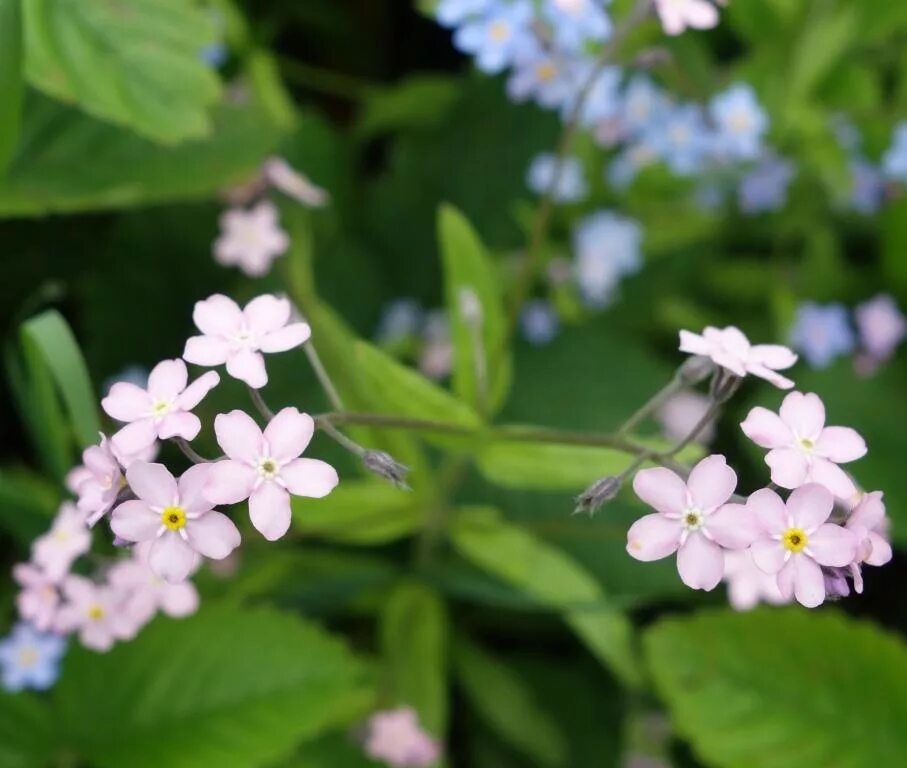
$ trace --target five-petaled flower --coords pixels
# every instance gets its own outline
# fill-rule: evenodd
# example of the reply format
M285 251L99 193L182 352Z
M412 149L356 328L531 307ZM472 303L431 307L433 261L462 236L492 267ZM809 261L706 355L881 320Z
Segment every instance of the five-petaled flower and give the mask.
M91 545L91 534L83 514L71 502L64 502L61 506L50 530L32 543L31 560L45 572L52 580L59 581L68 573L73 562L80 556L88 551Z
M817 483L824 486L840 499L850 499L856 492L856 487L849 475L836 465L859 459L868 452L864 440L855 430L845 427L825 427L825 406L817 394L793 392L785 397L778 414L761 407L753 408L741 426L745 434L759 446L770 449L764 460L771 468L771 480L782 488L793 489L808 483Z
M21 588L16 600L19 615L40 631L46 631L52 629L60 603L60 598L58 580L53 578L42 569L30 563L20 563L13 567L13 577Z
M59 664L67 644L65 638L55 634L41 631L26 623L19 623L14 628L10 635L0 641L0 687L10 692L17 692L26 689L45 690L51 687L59 675Z
M306 342L311 334L309 324L302 322L291 322L292 306L288 300L270 295L262 295L252 300L242 309L226 296L217 294L195 304L193 320L203 335L188 339L183 356L186 361L204 366L215 366L226 364L227 373L254 388L261 388L267 384L268 378L262 353L273 353L287 351Z
M719 16L717 9L709 0L655 0L656 8L665 32L670 35L680 35L686 28L703 29L713 28L718 24Z
M214 244L215 261L224 266L237 266L249 276L258 277L265 275L269 270L273 261L284 253L289 245L289 237L280 227L277 208L271 201L263 201L250 209L234 208L223 213L220 219L221 234Z
M323 461L299 457L308 445L314 433L314 419L290 406L276 414L263 432L248 414L238 410L215 417L216 439L228 458L213 464L205 488L207 498L217 504L232 504L248 499L250 518L255 528L267 539L272 541L281 538L289 529L291 517L290 494L318 498L328 495L339 482L336 470Z
M105 584L96 584L82 576L70 575L62 582L62 591L65 601L56 618L54 630L61 633L78 633L80 641L85 647L101 652L109 650L117 640L133 639L141 625L128 613L122 610L124 593Z
M859 542L856 558L849 566L856 593L863 593L862 564L877 566L885 565L892 559L893 553L888 537L889 521L887 517L882 492L866 493L850 514L845 524L845 528L853 533Z

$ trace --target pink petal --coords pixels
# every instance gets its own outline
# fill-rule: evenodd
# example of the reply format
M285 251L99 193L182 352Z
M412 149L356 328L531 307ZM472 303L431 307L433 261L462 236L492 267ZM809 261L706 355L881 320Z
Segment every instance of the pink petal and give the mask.
M162 611L167 615L174 618L182 618L193 614L197 611L199 603L198 593L194 585L187 581L179 584L173 584L162 590L159 598Z
M715 27L718 23L719 18L717 9L709 3L702 0L696 2L691 2L687 5L686 14L687 24L692 27L698 29L706 29Z
M338 475L335 469L325 462L314 459L299 458L292 461L281 468L280 476L291 494L313 498L321 498L328 495L339 483Z
M778 573L785 566L785 559L787 552L781 543L770 538L765 538L757 539L750 548L750 552L755 563L763 572L770 574Z
M871 546L871 550L869 554L865 559L866 563L873 566L882 566L889 562L893 556L892 546L888 540L880 534L870 531L867 537Z
M153 400L173 401L186 387L188 379L188 373L185 362L181 359L175 359L161 361L153 368L149 376L148 387L148 392Z
M647 515L636 521L630 528L627 535L627 552L636 559L645 562L658 560L670 555L678 549L682 528L679 520L672 520L656 513Z
M717 335L720 340L720 344L730 353L737 357L744 359L748 358L751 353L751 346L749 341L745 334L738 328L734 326L727 326L726 328L719 330Z
M263 454L264 448L262 431L252 417L243 411L237 409L225 414L220 414L215 417L214 427L218 443L222 449L229 458L249 464L254 464Z
M737 355L720 348L715 348L711 354L711 359L718 365L741 377L745 376L747 370L744 364Z
M264 430L264 437L267 443L267 448L269 455L280 463L284 463L300 455L308 445L314 433L314 421L308 414L300 413L296 408L286 407L277 413Z
M152 571L160 578L171 583L178 583L184 581L192 571L197 561L197 556L193 549L178 533L168 530L155 541L150 549L149 564Z
M161 439L166 439L174 437L181 437L190 441L195 439L201 430L201 423L199 418L192 413L184 412L174 412L168 414L163 418L158 426L157 433Z
M856 536L850 531L836 524L824 524L808 536L807 548L811 557L821 565L833 567L843 567L849 565L856 557L859 542Z
M735 504L727 504L706 517L704 530L721 546L730 549L742 549L751 545L762 533L760 526L752 511L743 505Z
M258 474L256 470L247 464L231 460L221 460L210 465L207 480L204 487L205 497L213 504L231 504L240 502L248 498L254 489Z
M779 574L778 583L782 594L790 595L791 588L797 600L801 605L811 608L819 606L824 602L826 595L824 579L821 569L817 563L807 556L798 555L791 558L786 568Z
M807 481L810 466L806 455L800 449L773 449L766 455L765 462L771 469L771 478L774 483L783 488L790 489L798 487Z
M310 326L306 323L293 323L281 329L268 333L258 341L258 345L261 350L268 353L284 352L299 346L307 341L311 335Z
M670 470L662 467L639 470L635 476L633 482L634 491L643 501L661 513L679 515L687 508L688 500L687 486L679 476Z
M215 464L207 463L192 466L182 474L178 481L179 504L187 513L200 513L209 511L214 506L204 492L210 476L211 469Z
M780 370L786 369L791 367L798 361L798 356L786 346L778 345L756 345L751 348L749 356L750 361L764 366L771 369Z
M846 472L837 465L821 457L814 457L810 466L807 478L809 482L822 485L838 498L847 500L854 496L857 492L854 482Z
M741 423L741 429L748 438L761 447L773 449L791 446L794 440L792 433L785 423L777 414L763 407L755 407L749 413L744 422Z
M122 454L130 455L139 453L146 450L157 441L157 429L153 418L146 418L128 424L114 434L111 440L114 448Z
M787 501L787 511L791 519L793 526L802 528L808 532L815 530L827 520L831 514L834 504L834 500L830 492L822 486L814 483L809 483L798 488L792 492Z
M250 518L254 527L269 541L274 541L284 536L290 526L291 518L290 497L286 490L271 482L265 482L258 489L254 491L249 500L249 506Z
M750 362L746 365L747 372L757 377L764 379L780 389L788 390L794 388L794 382L790 379L777 373L773 370L761 364Z
M760 529L765 533L771 535L778 535L788 528L788 513L784 502L774 490L765 487L751 494L747 500L746 507L752 514Z
M286 325L290 318L292 308L290 303L287 299L265 294L257 297L249 302L243 310L243 315L250 330L257 336L261 336L279 329Z
M243 349L230 355L227 360L226 367L228 373L234 377L257 389L266 386L268 379L263 357L260 353L247 349Z
M230 351L230 345L227 340L219 337L203 336L196 336L188 339L184 349L183 358L188 362L204 366L214 366L224 364L228 358Z
M126 473L128 484L137 497L152 507L162 508L176 504L178 500L178 493L177 484L172 474L162 464L137 461L132 463Z
M115 535L132 542L141 542L155 539L162 525L160 514L153 512L144 501L136 500L131 500L122 503L112 511L110 523L111 528Z
M886 511L884 503L884 493L876 491L866 494L851 514L848 520L848 525L860 525L870 530L877 530L886 523Z
M209 336L232 336L238 332L242 323L242 313L238 305L227 296L216 294L205 300L196 303L193 313L193 320L202 333Z
M724 558L722 549L716 544L710 541L698 531L691 533L677 553L677 568L682 581L691 588L709 591L715 588L723 577Z
M683 32L685 28L685 19L677 9L670 5L668 1L658 2L657 9L664 31L669 35L676 36Z
M134 384L126 382L118 382L113 384L108 395L101 402L102 407L107 414L118 421L131 422L143 418L149 414L152 404L151 399L147 392Z
M680 330L680 351L701 356L709 356L713 346L705 340L702 336L685 330Z
M176 402L177 407L183 410L189 411L196 407L207 394L212 389L219 383L220 377L215 371L209 371L204 374L187 387L178 398Z
M240 532L232 521L225 515L216 511L211 511L196 519L187 521L185 529L189 544L198 552L208 558L219 560L228 556L241 542Z
M733 493L736 487L737 479L736 473L727 464L725 457L721 455L712 455L700 461L693 469L687 482L689 493L696 507L705 513L713 510L725 503Z
M803 439L817 440L825 424L825 410L824 405L819 397L812 393L805 394L798 392L792 392L785 397L780 409L780 417L790 428L798 438Z
M846 463L863 457L867 452L867 447L863 438L854 429L843 427L827 427L821 433L815 445L816 454L836 463Z

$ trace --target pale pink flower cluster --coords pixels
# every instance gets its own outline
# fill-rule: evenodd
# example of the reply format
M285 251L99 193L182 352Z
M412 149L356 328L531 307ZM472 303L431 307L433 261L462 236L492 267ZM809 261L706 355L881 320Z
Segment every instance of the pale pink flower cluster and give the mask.
M439 760L441 753L440 745L428 734L420 726L416 712L412 708L406 707L378 712L372 715L368 722L364 748L369 758L381 761L394 768L427 768Z
M723 579L727 582L731 604L742 611L762 601L778 604L795 600L806 607L818 607L828 597L839 597L863 590L862 565L885 565L892 557L882 493L861 494L851 476L840 466L863 457L868 452L863 438L850 427L826 426L825 406L817 395L792 392L785 397L778 414L761 407L753 408L741 426L745 435L768 451L765 460L770 469L772 485L744 497L735 496L737 477L722 455L712 455L699 462L685 479L666 467L639 470L633 481L634 491L655 512L636 521L628 531L627 552L640 561L653 561L676 554L680 580L693 589L713 590ZM794 384L774 372L792 365L795 359L784 347L754 346L736 329L707 329L702 336L682 332L681 350L709 357L713 363L741 377L750 372L787 389ZM775 489L790 490L786 501Z
M319 498L328 495L339 482L335 469L321 460L300 457L314 435L315 420L294 408L285 408L272 417L264 407L264 428L245 412L236 410L215 417L213 428L224 458L204 461L187 445L201 433L202 421L193 411L220 381L219 373L207 371L190 382L186 361L205 366L225 365L227 374L246 383L254 392L253 402L261 406L258 391L268 380L263 353L285 352L308 341L310 326L294 319L290 301L270 295L259 296L241 308L226 296L216 295L196 304L193 317L201 335L188 339L183 359L163 360L152 369L146 389L128 382L116 382L101 402L104 412L124 425L109 439L105 436L84 451L81 465L70 471L66 482L77 501L63 504L49 531L33 543L31 561L13 569L21 589L17 602L20 614L40 630L78 635L84 645L102 652L118 641L130 639L159 612L178 618L195 612L199 596L189 579L204 559L223 561L239 547L242 538L236 524L216 506L248 501L251 524L269 541L282 537L290 527L292 495ZM101 568L95 580L71 573L72 564L91 548L91 527L108 516L115 544L130 554ZM153 463L162 440L175 440L194 464L177 476L161 463Z
M719 13L714 3L725 4L727 0L662 0L655 0L655 6L664 30L668 35L679 35L688 28L697 29L708 29L717 26L719 19Z

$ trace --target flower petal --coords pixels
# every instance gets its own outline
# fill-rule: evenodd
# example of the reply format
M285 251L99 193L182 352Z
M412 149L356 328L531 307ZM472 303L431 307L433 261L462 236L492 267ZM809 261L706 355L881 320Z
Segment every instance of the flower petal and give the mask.
M108 395L100 401L103 409L109 416L119 421L130 422L144 418L150 413L152 405L151 398L146 391L134 384L127 382L117 382L111 386Z
M750 361L764 366L771 369L780 370L786 369L791 367L798 361L798 355L786 346L780 345L756 345L751 348L749 356Z
M801 554L792 558L790 563L793 579L793 589L795 597L801 605L811 608L821 605L826 598L825 581L821 569L817 563L807 556ZM779 573L779 588L785 591L781 584L781 576Z
M682 527L679 521L670 519L661 514L656 513L644 516L635 522L630 528L627 535L627 552L635 559L646 562L662 559L674 553L679 546Z
M178 500L178 490L176 481L171 473L162 464L137 461L132 463L126 473L128 484L137 497L152 507L162 508L176 504Z
M633 488L639 498L658 511L665 514L680 514L687 507L688 499L687 487L683 480L675 473L662 467L639 470L635 476L633 482Z
M680 342L679 351L702 356L709 356L713 346L702 336L685 330L680 330Z
M243 411L237 409L225 414L220 414L215 417L214 427L217 440L221 448L229 458L249 464L255 463L263 454L264 449L262 432L252 417Z
M771 478L774 483L783 488L790 489L798 487L806 482L810 468L809 462L803 451L796 449L783 448L769 451L765 458L765 462L771 469Z
M291 323L283 328L268 333L258 341L258 345L261 350L268 353L284 352L299 346L307 341L311 335L311 330L308 323Z
M816 454L835 463L845 463L859 459L866 455L867 447L863 438L854 429L843 427L826 427L821 433L815 445Z
M752 493L747 499L746 506L751 512L761 530L770 535L778 535L788 528L788 516L784 501L775 491L769 488L763 488Z
M153 368L148 378L148 393L153 400L162 400L171 403L186 387L188 379L188 373L185 362L181 359L163 360Z
M825 487L835 496L843 500L849 500L857 493L857 489L852 479L842 468L824 458L814 457L808 471L807 482L816 483Z
M780 417L794 433L797 438L804 439L817 440L824 426L826 417L824 404L816 394L808 393L792 392L785 397L780 409Z
M677 568L682 581L691 588L709 591L715 588L723 577L724 559L722 548L710 541L698 531L692 533L680 548L677 555Z
M128 424L114 434L111 440L113 447L122 454L129 455L141 453L154 444L157 438L157 428L152 418L145 418Z
M786 551L779 541L765 537L755 541L750 548L750 552L755 563L763 572L770 574L778 573L785 566Z
M211 463L203 493L212 504L232 504L240 502L248 498L254 489L256 480L258 476L256 470L247 464L228 459Z
M196 336L188 338L183 353L183 358L190 363L203 366L214 366L224 364L230 353L230 344L226 339L212 336Z
M286 325L290 318L292 308L290 303L287 299L265 294L252 299L243 310L243 315L250 330L257 336L261 336L277 330Z
M241 543L240 533L235 524L225 515L216 511L210 511L196 519L187 521L185 528L187 539L192 548L205 557L218 560L225 558Z
M828 519L834 507L834 498L828 489L816 483L809 483L794 490L789 497L786 505L787 511L794 526L804 529L808 532L814 531Z
M140 542L156 539L162 523L160 515L152 511L144 501L138 500L131 500L122 503L113 510L110 522L111 529L115 535L132 542Z
M175 618L182 618L193 614L197 611L199 603L198 593L194 585L188 581L178 584L173 584L162 590L159 597L161 609L166 615Z
M787 447L793 445L794 439L789 428L777 414L763 407L756 407L751 410L745 420L741 425L741 429L748 438L761 447L771 449Z
M328 495L339 483L338 474L332 466L323 461L314 459L300 458L292 461L281 468L280 475L291 494L313 498L321 498Z
M277 413L269 423L263 432L269 455L280 463L287 462L299 456L305 449L311 440L314 433L314 420L308 414L300 413L295 407L286 407Z
M192 571L196 564L197 558L195 550L174 531L167 531L155 541L150 550L149 561L149 568L160 578L171 583L178 583L184 581Z
M226 365L227 372L234 377L257 389L266 386L268 379L263 356L259 353L247 349L243 349L230 355L227 360Z
M848 525L859 525L871 530L877 530L886 524L886 512L883 493L877 491L865 494L860 502L851 514L848 520Z
M206 463L192 466L182 474L178 481L179 505L188 513L200 513L209 511L213 507L213 503L208 498L204 491L210 477L210 472L215 463Z
M742 549L750 546L762 533L761 528L752 511L742 504L727 504L706 517L705 524L705 531L721 546L730 549Z
M821 565L832 567L845 567L855 560L859 544L858 538L850 531L836 524L823 524L817 530L809 535L808 539L807 550L812 558Z
M239 307L232 299L220 294L216 294L203 301L197 302L193 311L193 321L202 333L209 336L232 336L239 331L242 321L242 313Z
M277 540L285 534L289 528L291 520L290 498L288 492L273 482L265 482L252 494L249 500L249 506L250 518L254 527L269 541Z
M201 429L201 422L199 418L192 413L184 412L174 412L166 415L161 421L157 428L157 435L162 439L168 439L174 437L179 437L190 441L195 439L198 435Z
M746 366L747 372L754 376L764 379L780 389L788 390L793 388L795 384L792 380L775 372L775 371L768 367L758 363L748 362Z
M871 546L870 554L864 559L867 564L875 566L881 566L886 564L892 559L893 555L892 547L889 541L883 536L878 533L869 531L867 538Z
M706 512L712 511L726 502L734 492L737 482L736 472L727 465L725 457L721 455L712 455L700 461L693 469L687 481L688 490L693 502L701 511Z
M208 393L212 389L219 383L220 379L219 374L210 370L197 379L184 390L177 400L177 407L185 411L189 411L196 407Z

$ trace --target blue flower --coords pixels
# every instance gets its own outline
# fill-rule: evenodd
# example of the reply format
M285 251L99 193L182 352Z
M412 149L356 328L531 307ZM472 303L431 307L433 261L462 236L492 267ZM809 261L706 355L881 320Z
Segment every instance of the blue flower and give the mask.
M641 139L624 148L614 159L608 167L606 173L607 181L616 189L625 189L636 177L640 171L654 164L658 159L658 153L655 148L644 139Z
M0 682L6 691L15 692L28 688L45 691L55 683L59 675L59 664L67 644L66 639L56 634L39 632L28 623L18 623L9 636L0 642Z
M442 25L448 27L456 27L471 17L479 16L488 12L498 0L440 0L435 11L436 20Z
M557 183L553 198L556 202L567 203L579 202L586 197L588 190L583 168L578 159L574 157L566 157L562 161ZM552 154L546 153L537 156L533 159L527 173L527 185L535 193L541 195L546 193L552 184L558 164L558 158Z
M523 335L529 343L538 346L542 346L551 342L559 330L559 318L549 301L537 299L528 302L521 311L520 322Z
M693 174L700 170L709 149L711 136L705 121L702 109L698 105L686 104L669 110L663 118L652 125L646 133L647 140L674 173L685 176Z
M591 0L545 0L542 13L552 26L556 46L566 51L580 51L589 42L599 42L608 38L612 30L611 20L602 7L602 3Z
M519 0L510 4L494 3L484 16L468 21L454 33L454 44L458 49L475 57L476 66L482 71L491 74L499 73L532 48L535 44L531 28L533 17L532 4L526 0Z
M383 309L376 333L376 339L382 344L392 344L410 337L415 337L420 331L424 315L423 311L416 299L402 298L389 302Z
M738 200L741 210L749 214L778 210L786 204L788 187L794 175L794 169L791 163L781 158L772 156L765 159L742 179L738 192Z
M221 42L216 42L204 47L199 54L201 60L213 68L218 69L225 63L229 55L229 50L225 44Z
M856 344L855 334L850 323L847 308L841 304L834 303L823 305L812 302L803 302L798 306L790 335L791 346L803 356L810 366L817 368L825 368L837 357L850 354L854 351Z
M753 89L748 84L738 84L717 95L710 101L709 112L717 130L716 151L720 156L735 160L751 160L758 157L762 150L762 139L768 127L768 117L759 104Z
M837 113L832 115L829 121L829 126L834 137L839 146L848 153L853 153L858 151L862 142L862 138L857 128L853 123L848 116L842 113Z
M566 58L545 50L541 45L533 44L522 49L513 63L513 70L507 84L508 94L513 101L520 102L532 98L543 108L552 109L559 109L574 95L579 87L575 59Z
M635 75L628 83L623 94L622 119L629 133L635 134L644 131L654 122L661 120L670 107L670 102L662 90L655 85L649 78L643 75Z
M565 103L562 114L565 119L573 115L577 100L591 78L594 79L586 94L579 117L580 122L585 126L594 126L602 121L619 117L621 109L620 86L622 74L618 67L607 67L599 71L599 65L591 59L584 59L577 63L576 76L577 87Z
M867 161L860 159L856 159L850 164L851 176L850 205L855 211L867 215L871 215L877 212L881 206L885 193L885 184L882 175L878 169Z
M638 271L642 265L641 252L642 231L638 222L607 211L601 211L582 219L576 226L573 233L575 259L574 272L580 292L588 305L599 308L609 305L622 277Z
M907 183L907 122L902 122L896 127L891 147L885 153L882 161L883 171L887 176Z

